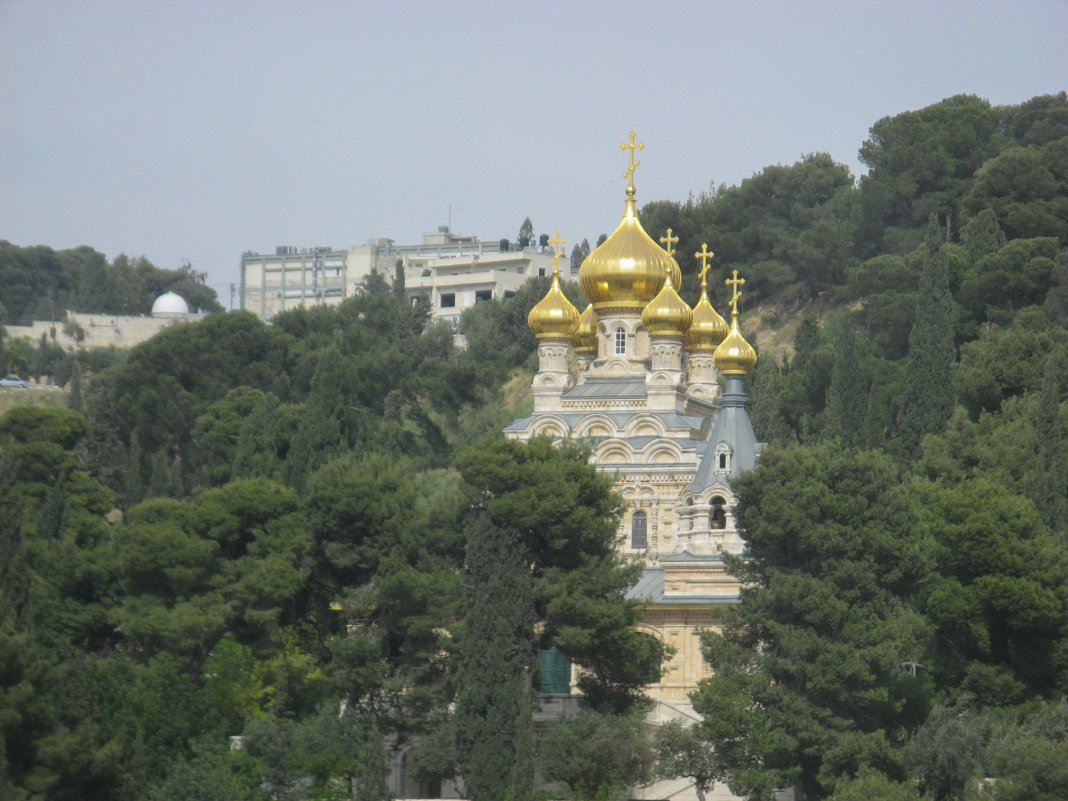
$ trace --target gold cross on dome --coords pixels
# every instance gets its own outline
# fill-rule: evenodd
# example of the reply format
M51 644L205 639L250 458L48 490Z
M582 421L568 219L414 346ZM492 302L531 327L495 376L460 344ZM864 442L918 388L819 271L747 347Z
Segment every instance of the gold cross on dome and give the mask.
M745 279L738 278L738 270L733 270L733 277L724 280L726 284L732 286L732 296L729 303L732 307L732 314L737 315L737 305L741 294L739 287L745 284Z
M666 228L666 236L659 239L660 242L665 244L665 249L668 255L672 256L674 252L672 244L679 241L679 237L672 237L672 228Z
M694 256L701 260L702 266L700 272L700 278L703 285L706 283L706 275L709 268L709 261L715 254L707 249L707 243L702 243L702 247L701 251L695 252Z
M631 182L635 168L640 165L640 161L634 160L635 150L644 150L644 143L635 143L636 134L633 130L629 134L630 143L620 143L620 150L630 150L629 157L629 163L627 171L622 176Z
M565 245L567 240L560 238L559 232L558 230L554 232L554 238L547 241L553 246L553 254L552 263L554 270L558 270L558 261L563 252L562 246Z

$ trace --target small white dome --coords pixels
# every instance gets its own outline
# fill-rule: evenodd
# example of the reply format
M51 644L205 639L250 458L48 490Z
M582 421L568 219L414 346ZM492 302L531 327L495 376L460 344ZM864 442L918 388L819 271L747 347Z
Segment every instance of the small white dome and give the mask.
M185 300L178 294L171 292L166 292L158 297L154 302L152 307L151 314L154 317L185 317L189 312L189 308Z

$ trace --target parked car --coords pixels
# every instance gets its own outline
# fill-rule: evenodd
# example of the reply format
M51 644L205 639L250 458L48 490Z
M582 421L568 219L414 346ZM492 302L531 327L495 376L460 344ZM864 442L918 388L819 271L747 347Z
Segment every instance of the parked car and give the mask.
M0 387L15 388L27 388L28 384L26 380L21 378L16 375L9 375L3 378L0 378Z

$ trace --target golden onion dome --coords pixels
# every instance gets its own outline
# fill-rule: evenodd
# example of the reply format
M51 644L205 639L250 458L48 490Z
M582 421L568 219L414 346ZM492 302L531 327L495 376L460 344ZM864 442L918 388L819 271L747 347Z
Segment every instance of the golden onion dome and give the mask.
M589 352L596 353L598 344L596 331L598 319L593 307L590 303L579 317L578 323L572 334L572 344L577 352Z
M706 277L702 276L701 285L701 296L693 308L693 319L684 339L685 347L690 351L714 351L727 335L729 331L729 327L725 320L713 307L708 297Z
M650 335L672 335L679 336L685 333L693 319L693 312L676 291L670 275L665 280L664 286L654 299L646 306L642 313L642 322Z
M725 283L733 285L734 289L731 302L732 308L732 318L729 332L713 353L714 363L722 375L745 375L756 365L757 357L755 350L744 338L739 327L738 302L741 294L738 288L745 280L738 278L737 270L733 270L733 279L727 279Z
M559 269L555 262L551 287L543 299L532 308L528 315L528 325L538 338L569 338L579 323L579 312L562 292L559 280Z
M630 165L624 177L628 179L624 214L615 231L584 260L579 273L579 280L582 290L595 309L608 308L642 308L660 293L666 275L670 275L675 286L681 286L681 272L675 260L646 233L638 218L633 181L634 170L640 162L634 161L634 151L644 148L643 144L634 142L635 134L630 132L631 143L620 145L621 149L630 149Z

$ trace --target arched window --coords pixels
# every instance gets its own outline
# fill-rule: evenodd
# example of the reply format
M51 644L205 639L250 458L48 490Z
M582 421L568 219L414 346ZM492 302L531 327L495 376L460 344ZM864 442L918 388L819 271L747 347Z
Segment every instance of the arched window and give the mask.
M725 501L723 497L719 496L715 496L711 499L710 522L710 528L714 530L717 529L724 529L726 526L726 515L724 507Z
M647 517L646 512L639 510L632 513L631 524L631 548L640 550L647 548Z
M614 351L616 355L626 355L626 332L622 327L618 327L615 331L614 338Z
M725 443L721 443L716 449L716 466L717 472L729 472L730 468L730 447Z

